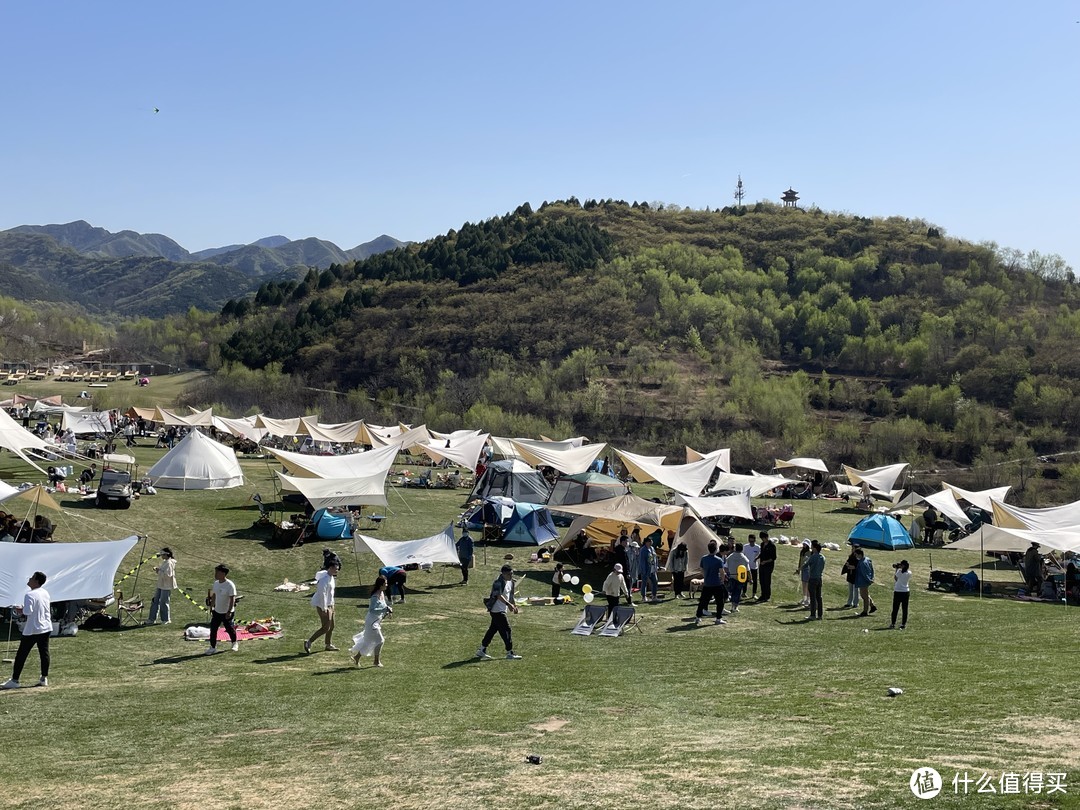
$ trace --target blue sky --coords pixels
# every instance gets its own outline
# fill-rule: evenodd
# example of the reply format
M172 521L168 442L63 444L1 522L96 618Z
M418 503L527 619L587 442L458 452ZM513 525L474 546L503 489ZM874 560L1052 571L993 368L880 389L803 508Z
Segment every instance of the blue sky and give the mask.
M521 203L576 197L655 201L699 208L728 205L740 173L750 201L775 200L790 184L808 204L857 214L922 217L965 239L1061 255L1080 273L1078 138L1080 134L1080 2L923 2L546 2L259 3L21 2L0 7L2 91L0 98L0 228L83 219L108 229L166 233L191 251L273 235L328 238L346 249L383 233L416 241L511 210Z

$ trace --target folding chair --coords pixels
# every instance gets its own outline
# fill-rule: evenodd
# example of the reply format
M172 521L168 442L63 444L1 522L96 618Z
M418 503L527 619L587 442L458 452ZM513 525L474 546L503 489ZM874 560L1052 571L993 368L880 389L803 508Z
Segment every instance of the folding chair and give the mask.
M586 636L590 636L598 624L603 618L606 612L606 607L598 605L586 605L578 623L571 632L572 634Z
M636 615L636 608L632 606L619 606L615 608L611 621L601 630L600 635L606 637L617 637L623 633L628 628L635 627L642 632L639 626L639 620Z
M129 599L124 599L122 591L116 591L115 595L117 607L117 618L121 627L127 625L138 626L143 624L142 614L144 607L144 603L140 597L133 597Z

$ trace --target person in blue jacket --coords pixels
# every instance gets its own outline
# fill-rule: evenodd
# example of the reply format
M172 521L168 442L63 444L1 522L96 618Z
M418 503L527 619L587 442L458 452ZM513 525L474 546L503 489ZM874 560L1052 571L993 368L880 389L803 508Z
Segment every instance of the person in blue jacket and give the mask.
M399 601L403 603L405 600L405 585L407 578L407 573L403 568L391 565L379 569L379 575L383 576L387 579L390 601L393 604L395 591L399 596Z
M870 595L869 590L870 586L874 581L874 569L871 559L865 555L865 551L861 548L856 551L857 562L856 567L856 578L855 583L859 590L864 607L863 612L857 615L864 617L877 611L877 607Z

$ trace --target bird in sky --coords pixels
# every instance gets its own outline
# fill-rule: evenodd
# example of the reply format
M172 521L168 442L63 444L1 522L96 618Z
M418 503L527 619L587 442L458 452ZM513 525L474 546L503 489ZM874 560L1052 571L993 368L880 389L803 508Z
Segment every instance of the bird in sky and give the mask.
M155 107L154 109L153 107L153 112L156 114L160 112L159 108Z

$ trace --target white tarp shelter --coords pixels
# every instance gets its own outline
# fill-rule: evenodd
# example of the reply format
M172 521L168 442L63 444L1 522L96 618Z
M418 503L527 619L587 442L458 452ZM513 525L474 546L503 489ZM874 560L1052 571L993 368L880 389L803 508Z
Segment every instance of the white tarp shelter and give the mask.
M865 470L858 470L847 465L841 465L850 483L857 486L865 482L870 487L871 491L886 493L893 490L898 478L909 465L905 462L897 464Z
M717 468L724 472L730 472L731 466L731 450L728 448L715 450L708 453L701 453L685 445L686 459L687 463L692 463L707 458L711 458L715 459Z
M488 434L471 432L467 435L456 439L452 438L443 438L422 442L417 446L421 451L437 462L445 460L471 471L475 470L480 455L488 438Z
M566 475L572 475L588 471L597 457L606 447L606 443L589 444L576 447L566 446L569 442L546 442L521 439L515 439L510 442L518 455L533 466L549 466Z
M261 414L256 417L255 427L263 428L271 435L284 438L299 435L302 429L302 418L298 417L283 419L272 418ZM303 417L317 422L318 416Z
M276 473L281 480L283 490L298 491L317 509L354 505L371 505L386 506L385 488L386 470L365 477L331 478L292 477L279 472Z
M829 471L824 461L818 458L806 457L798 457L787 460L774 459L774 465L776 470L792 469L807 470L820 472L827 475Z
M413 563L420 564L442 562L455 564L459 562L452 525L450 524L440 533L429 537L407 541L393 541L381 540L358 534L354 541L355 552L370 551L386 566L403 566Z
M959 526L963 527L971 523L971 518L967 515L949 490L943 490L923 497L923 501L933 505L938 512L946 516Z
M430 441L430 435L425 424L405 430L400 430L393 436L385 437L378 433L372 433L369 426L368 430L371 440L370 444L375 448L388 446L399 447L404 452L419 448L419 446Z
M993 512L992 501L1003 502L1012 486L1005 486L979 491L969 491L942 481L942 487L951 491L958 501L962 499L987 512Z
M1045 531L1080 525L1080 501L1055 507L1041 508L1026 508L1009 505L992 500L993 525L1000 527Z
M362 452L328 456L305 454L269 448L266 450L277 458L293 477L308 478L364 478L380 473L384 478L397 457L397 446L393 445L388 447Z
M124 557L137 543L139 537L131 536L122 540L98 542L31 544L0 543L0 605L21 605L27 590L26 582L35 571L46 573L47 581L44 586L53 602L82 599L102 598L112 594L115 574Z
M618 455L627 469L640 484L655 481L683 495L699 496L709 482L716 468L716 459L709 457L689 464L677 465L665 465L655 462L655 457L647 457L616 449Z
M248 440L258 444L268 433L267 429L255 426L256 416L237 419L215 416L212 421L215 428L224 433L228 433L236 437Z
M620 497L576 505L559 506L559 512L577 516L564 537L559 549L569 546L583 528L594 539L608 544L616 537L621 526L631 527L635 525L653 528L642 533L649 534L655 528L677 531L684 507L654 503L631 494L627 494Z
M47 443L14 421L6 410L0 409L0 446L19 456L22 460L29 464L43 474L46 472L28 456L28 451L35 450L44 453L52 450Z
M709 497L676 496L676 501L683 503L701 518L713 516L728 516L744 518L750 520L754 519L748 491L733 495Z
M78 412L65 411L62 418L62 426L64 430L71 430L75 435L96 434L112 434L113 426L109 416L109 412L94 412L90 411Z
M971 550L998 552L1024 552L1034 543L1038 543L1041 547L1063 552L1068 551L1080 554L1080 525L1068 526L1050 530L1034 530L1000 527L983 523L979 530L957 541L943 546L944 549Z
M147 475L157 488L188 490L217 489L231 488L243 485L243 474L234 450L207 437L194 428L179 443L148 470Z
M788 484L798 484L803 483L794 479L790 479L779 476L768 476L753 472L749 475L729 473L721 473L715 482L712 491L717 492L726 491L739 492L747 492L752 497L758 497L780 486Z
M303 417L299 428L300 434L308 434L313 441L334 444L366 444L366 429L362 419L343 423L323 424L316 421L314 417Z

